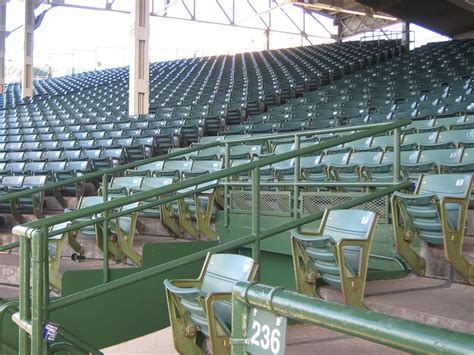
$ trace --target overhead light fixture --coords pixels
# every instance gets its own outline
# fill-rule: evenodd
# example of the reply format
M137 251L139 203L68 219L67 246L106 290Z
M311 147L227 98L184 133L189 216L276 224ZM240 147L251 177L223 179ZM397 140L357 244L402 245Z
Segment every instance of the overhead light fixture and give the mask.
M394 17L382 15L373 14L372 17L386 20L391 21L398 21L398 19Z
M341 7L333 6L322 4L314 4L316 3L310 4L297 2L293 2L294 5L297 5L302 7L311 9L316 10L322 10L336 12L351 14L361 16L370 16L376 18L383 19L391 21L398 21L398 19L394 17L382 15L373 14L369 14L365 12L345 9Z

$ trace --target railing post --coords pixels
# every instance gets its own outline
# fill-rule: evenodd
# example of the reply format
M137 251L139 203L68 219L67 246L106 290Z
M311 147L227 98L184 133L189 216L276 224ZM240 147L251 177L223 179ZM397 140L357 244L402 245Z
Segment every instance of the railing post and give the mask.
M260 241L258 238L260 233L260 167L258 166L252 170L252 234L257 240L254 241L252 248L252 257L256 263L260 264ZM260 275L259 271L260 269L259 267L255 276L255 280L258 281Z
M394 128L394 158L393 165L394 183L398 183L400 180L401 158L401 151L400 147L401 141L401 130L400 128L396 128L395 130Z
M229 187L228 184L230 180L228 175L225 179L226 185L225 183L224 190L224 228L228 228L230 223L229 220L230 208L229 203L230 205ZM225 169L229 168L230 162L230 145L227 141L225 144L224 166Z
M29 321L31 316L30 309L30 288L31 246L31 241L26 235L20 235L20 292L19 303L20 321ZM23 328L19 327L19 354L29 354L31 345L29 335Z
M299 215L298 209L299 201L299 188L297 184L300 180L300 156L299 156L295 158L294 163L294 184L293 213L293 217L294 219L298 219ZM295 146L295 150L301 149L300 148L300 137L299 135L295 135L295 140L294 142Z
M48 226L43 226L41 229L43 252L43 263L42 284L43 292L42 301L42 305L43 319L46 320L49 318L49 230Z
M109 211L107 210L103 212L104 214L105 220L103 221L102 232L103 239L102 243L103 243L102 247L103 251L103 283L107 283L110 279L109 274L109 244L108 246L109 239L109 222L108 217ZM102 189L103 201L105 204L108 200L108 183L107 174L105 173L102 177Z
M31 321L31 354L47 354L46 343L42 338L42 329L44 318L43 308L44 306L44 289L43 285L44 279L43 275L45 271L44 268L44 255L43 248L45 235L42 234L43 227L39 233L33 233L32 240L32 305L31 310L32 314Z
M232 299L232 311L234 315L238 315L232 317L232 327L231 350L231 355L242 355L246 354L245 350L247 334L247 326L249 311L249 306L237 296L240 296L239 292L233 292Z

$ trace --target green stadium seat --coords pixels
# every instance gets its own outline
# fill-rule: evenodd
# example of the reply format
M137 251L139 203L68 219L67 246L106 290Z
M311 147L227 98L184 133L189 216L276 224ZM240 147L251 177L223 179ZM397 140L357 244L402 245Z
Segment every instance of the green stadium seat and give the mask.
M258 265L252 259L242 255L226 254L209 254L205 262L199 279L193 280L165 280L164 285L166 289L170 321L176 350L182 354L198 354L205 353L203 349L202 338L208 339L211 353L216 354L230 354L230 344L232 309L231 296L233 285L238 281L252 281Z
M82 261L84 253L84 248L76 241L75 233L71 232L66 232L50 237L48 243L49 269L49 282L51 286L58 290L62 290L62 282L59 271L60 263L63 251L66 240L71 247L78 255L73 255L74 258ZM60 224L57 224L49 228L50 233L63 229L69 226L72 222L68 221Z
M156 161L154 162L145 164L137 166L135 169L128 169L126 172L127 175L140 176L152 176L156 173L154 172L159 172L163 170L164 161Z
M474 129L461 129L457 130L453 130L441 132L440 131L438 141L442 143L449 143L453 145L456 145L460 147L474 147Z
M292 245L293 261L297 291L310 296L319 297L319 289L323 281L336 288L340 289L345 303L357 307L363 307L363 300L371 245L377 223L378 217L374 212L359 210L327 210L324 215L319 232L308 234L295 230L291 231L292 239Z
M378 164L371 164L365 163L361 168L361 174L367 181L378 182L393 182L394 180L393 166L394 158L394 152L386 152L383 154L382 161ZM420 155L420 151L402 151L400 155L400 161L401 165L413 165L417 163Z
M430 174L439 172L439 167L445 165L460 164L463 154L463 149L447 149L425 150L421 152L417 162L410 164L402 164L402 171L406 177L413 180L417 179L420 174Z
M177 236L181 236L181 227L179 224L179 220L178 209L173 207L171 203L165 203L158 206L149 207L143 210L143 213L147 216L156 217L160 218L162 224L168 228ZM175 181L172 177L150 177L148 176L143 178L141 186L137 189L131 189L130 193L137 193L170 185ZM167 197L168 195L161 194L155 198L149 199L144 201L144 204L155 202L161 198Z
M138 212L136 211L123 216L110 220L108 225L109 231L108 248L110 253L121 262L125 262L128 257L137 267L141 267L143 263L142 256L132 247L138 220ZM103 223L95 224L95 229L97 246L102 250L103 244ZM140 206L141 201L119 207L115 212L125 212Z
M143 177L137 176L126 176L124 177L113 177L109 183L108 188L108 195L112 198L124 197L130 194L131 190L139 190L143 182ZM100 187L98 191L98 195L103 196L103 187Z
M421 176L414 194L395 192L392 198L392 210L395 232L396 244L398 252L416 273L424 275L426 267L426 260L417 254L411 246L412 241L417 237L426 242L428 246L444 247L446 259L454 269L470 284L474 284L474 265L467 260L462 254L462 250L468 206L473 184L473 174L446 174L444 175L435 175Z

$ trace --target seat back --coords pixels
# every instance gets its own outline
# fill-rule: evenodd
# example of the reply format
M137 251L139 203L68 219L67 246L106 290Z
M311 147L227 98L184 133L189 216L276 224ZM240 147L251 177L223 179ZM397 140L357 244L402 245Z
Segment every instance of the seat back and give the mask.
M419 194L426 193L434 193L440 198L446 196L462 198L468 198L471 192L471 189L473 178L472 174L444 174L440 175L431 175L423 176L417 187L415 193Z
M322 232L323 235L329 235L337 242L344 239L368 240L367 239L371 231L372 226L376 218L376 214L373 212L362 210L332 210L328 213Z
M232 254L212 254L206 269L204 272L200 289L203 293L218 292L222 292L231 293L234 285L237 281L244 281L249 280L254 270L255 261L251 258L242 255Z

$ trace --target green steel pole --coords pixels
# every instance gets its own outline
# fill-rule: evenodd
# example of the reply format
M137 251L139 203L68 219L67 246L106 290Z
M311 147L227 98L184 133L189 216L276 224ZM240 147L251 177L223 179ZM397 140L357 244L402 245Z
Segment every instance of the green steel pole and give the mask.
M260 233L260 177L260 170L257 166L252 172L252 220L251 218L252 226L252 235L255 239L255 240L252 246L252 257L257 264L260 264L260 241L259 237ZM260 276L260 267L259 267L255 276L255 280L258 281Z
M300 178L300 156L294 158L294 175L293 202L293 216L296 220L299 216L298 210L299 202L299 194L300 190L298 185ZM296 150L300 149L300 137L299 135L295 135L295 142L294 140L295 147L294 149Z
M401 169L401 151L400 147L401 141L401 132L400 128L396 128L394 131L394 159L393 163L394 183L398 183L401 179L400 171Z
M106 210L103 212L105 219L103 222L102 230L103 238L102 244L103 254L103 283L107 283L110 279L109 270L109 224L108 215L110 211ZM108 198L108 185L107 174L102 175L102 186L103 202L107 204Z
M227 184L224 187L224 228L228 228L230 223L229 219L230 209L229 202L230 204L229 187ZM225 170L226 169L230 166L230 145L227 141L225 144L224 166ZM227 183L230 181L229 176L228 176L224 179Z
M42 297L42 316L44 320L49 320L49 247L49 235L48 237L49 229L46 225L41 228L41 235L42 235L41 239L42 243L43 259L42 284L42 290L43 292ZM44 346L48 348L48 343L44 341Z
M31 348L32 354L46 354L46 343L42 340L43 312L43 302L44 290L43 283L44 263L43 240L46 236L42 235L41 231L32 239L32 307L31 328L32 326L31 341L32 344Z
M19 303L20 321L29 321L31 316L30 309L30 283L31 253L31 240L25 236L20 236L20 292ZM31 345L29 335L25 330L19 327L19 354L29 354Z
M472 354L474 347L474 336L402 319L349 306L326 301L279 288L245 282L239 282L234 286L233 297L251 307L256 307L270 311L276 314L303 322L308 322L339 332L364 339L407 352L429 354L439 353L446 354ZM241 354L234 351L233 354Z
M16 248L20 246L20 243L18 242L15 242L0 246L0 252L7 251L11 249L12 249Z

